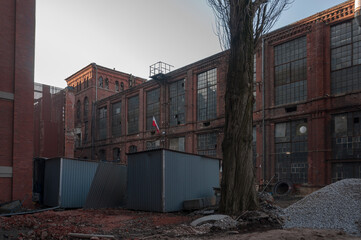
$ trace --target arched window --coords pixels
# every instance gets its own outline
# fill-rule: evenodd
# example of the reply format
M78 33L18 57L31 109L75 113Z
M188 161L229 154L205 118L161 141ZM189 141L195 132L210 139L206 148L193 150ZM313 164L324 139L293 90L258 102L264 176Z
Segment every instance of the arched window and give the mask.
M85 97L84 100L84 120L85 122L88 118L89 105L89 101L87 97Z
M113 148L113 162L120 162L120 157L121 153L120 148Z
M99 77L99 87L101 87L102 89L103 85L103 78L101 77Z
M107 77L105 80L105 88L108 89L109 89L109 81Z
M124 83L122 81L120 85L120 90L123 91L124 91Z
M119 83L117 80L115 83L115 88L116 92L119 92Z
M87 76L86 83L86 87L89 87L89 78Z
M80 121L81 117L81 103L79 99L77 102L77 108L76 106L77 112L76 117L77 115L77 121Z

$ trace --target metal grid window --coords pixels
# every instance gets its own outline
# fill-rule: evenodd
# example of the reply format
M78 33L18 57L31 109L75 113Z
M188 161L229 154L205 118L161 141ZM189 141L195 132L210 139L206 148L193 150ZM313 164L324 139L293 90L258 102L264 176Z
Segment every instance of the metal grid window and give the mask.
M107 138L107 107L103 107L98 109L98 134L99 140L102 140Z
M99 87L101 87L102 89L103 85L103 78L101 77L99 77Z
M275 48L275 104L278 105L290 103L307 100L307 43L306 37L302 37L297 39L296 39L277 46Z
M199 134L197 137L197 151L199 155L203 155L215 157L217 156L217 152L216 147L217 149L217 133L208 133L204 134Z
M84 116L83 114L84 121L87 121L88 119L89 105L89 101L87 97L85 97L84 100Z
M307 183L308 179L308 163L307 159L308 155L307 140L307 124L306 120L300 120L298 121L294 121L283 123L279 123L275 125L275 138L276 160L276 167L275 171L277 175L279 180L290 180L294 183Z
M352 178L361 178L361 162L349 162L347 163L336 163L332 164L332 182L335 182L343 179Z
M361 30L355 20L343 23L331 27L331 94L339 94L361 89Z
M180 137L178 138L173 138L169 139L169 149L178 151L185 152L185 137Z
M115 83L115 88L116 92L119 92L119 83L117 80Z
M109 80L107 77L105 80L105 88L108 89L109 89Z
M217 69L215 68L203 73L198 75L197 86L197 117L198 121L210 120L216 118L217 114Z
M121 102L117 102L117 103L112 104L112 136L117 137L121 136L121 126L122 128L121 121Z
M138 124L139 118L139 96L135 96L128 99L128 116L127 120L128 124L128 134L133 134L138 133L139 129L139 122Z
M332 116L332 135L333 137L332 142L332 146L333 158L341 160L354 159L360 159L361 157L361 111L357 112L353 112L341 114L336 115Z
M146 102L147 106L146 119L146 129L149 130L155 130L155 127L152 125L153 121L153 115L159 126L160 120L160 89L158 88L147 92L147 97Z
M156 149L160 148L160 140L155 140L157 141L147 141L146 144L146 150L149 150Z
M170 117L169 115L170 121L170 126L176 126L180 124L184 124L185 122L185 81L184 79L173 83L169 85L170 105Z

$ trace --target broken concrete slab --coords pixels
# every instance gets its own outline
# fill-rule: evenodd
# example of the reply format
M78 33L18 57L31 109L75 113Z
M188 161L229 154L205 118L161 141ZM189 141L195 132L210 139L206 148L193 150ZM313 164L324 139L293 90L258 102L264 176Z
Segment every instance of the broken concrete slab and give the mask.
M205 223L212 221L216 221L221 220L227 218L231 218L227 215L217 214L213 215L211 215L203 217L200 218L193 221L190 225L196 227L194 226L198 226Z

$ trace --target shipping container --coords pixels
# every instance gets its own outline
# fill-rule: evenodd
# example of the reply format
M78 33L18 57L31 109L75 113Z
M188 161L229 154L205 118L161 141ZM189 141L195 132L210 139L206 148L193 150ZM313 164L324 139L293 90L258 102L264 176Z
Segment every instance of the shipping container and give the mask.
M86 199L88 193L95 174L98 166L98 162L92 162L83 160L79 160L63 158L54 158L45 160L44 181L44 205L55 207L56 206L63 208L80 208L84 206Z
M164 149L157 149L148 151L133 153L128 155L128 173L127 190L128 194L127 205L128 209L163 212L170 212L182 210L184 201L189 200L203 198L208 198L214 196L213 187L219 188L219 159L212 158Z

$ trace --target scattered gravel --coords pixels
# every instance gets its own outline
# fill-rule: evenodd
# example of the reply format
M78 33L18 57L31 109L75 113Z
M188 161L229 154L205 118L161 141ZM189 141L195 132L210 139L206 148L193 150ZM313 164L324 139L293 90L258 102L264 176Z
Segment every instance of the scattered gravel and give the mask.
M347 233L353 235L361 236L361 179L345 179L327 186L309 195L285 209L283 217L285 217L284 228L303 228L326 229L342 229Z

